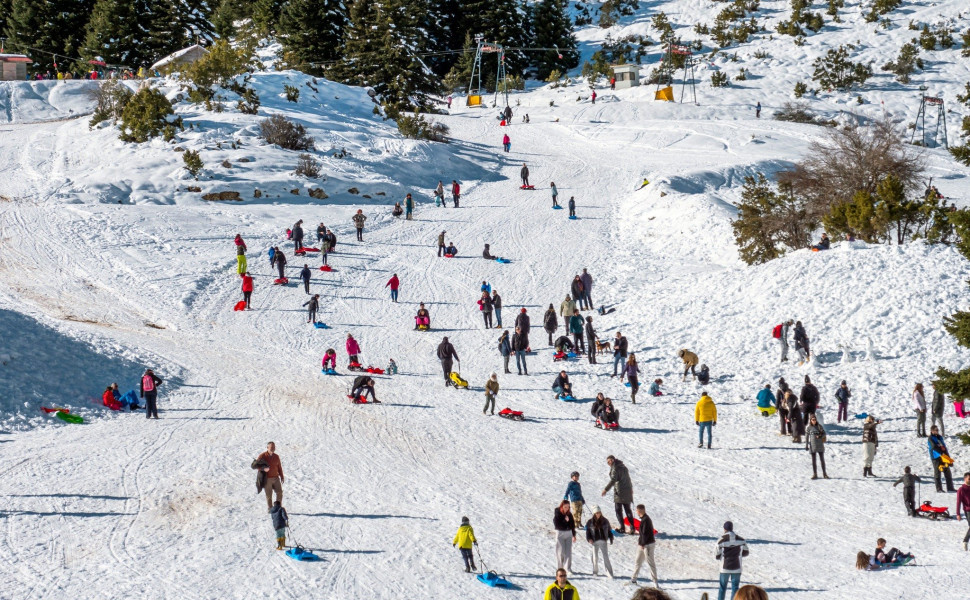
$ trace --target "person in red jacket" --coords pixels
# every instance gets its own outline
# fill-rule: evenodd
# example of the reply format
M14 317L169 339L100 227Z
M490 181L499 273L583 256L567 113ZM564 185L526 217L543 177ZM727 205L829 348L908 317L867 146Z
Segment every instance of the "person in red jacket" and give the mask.
M459 207L459 203L461 187L456 180L453 180L451 190L452 193L454 206L455 208Z
M511 146L510 138L507 133L503 135L503 140L502 142L504 150L506 153L510 152L510 144Z
M109 385L103 394L103 405L113 410L121 410L122 407L120 403L114 396L114 392L113 387Z
M968 548L968 542L970 542L970 472L965 472L963 478L963 484L957 492L956 509L957 521L961 520L961 513L968 518L968 530L963 541L963 548L965 552Z
M251 305L250 307L251 296L254 289L254 285L253 278L247 272L242 275L242 291L244 296L244 300L246 304L246 309L250 311Z
M397 302L398 300L399 279L396 273L395 273L386 284L385 287L390 287L391 293L391 298L393 302Z

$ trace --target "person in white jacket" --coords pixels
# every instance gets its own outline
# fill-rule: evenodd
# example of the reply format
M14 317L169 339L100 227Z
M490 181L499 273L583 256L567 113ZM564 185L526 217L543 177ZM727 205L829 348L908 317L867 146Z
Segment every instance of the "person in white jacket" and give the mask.
M917 383L913 392L913 397L914 409L916 412L916 433L917 437L927 438L925 427L926 415L927 409L923 387L923 383Z

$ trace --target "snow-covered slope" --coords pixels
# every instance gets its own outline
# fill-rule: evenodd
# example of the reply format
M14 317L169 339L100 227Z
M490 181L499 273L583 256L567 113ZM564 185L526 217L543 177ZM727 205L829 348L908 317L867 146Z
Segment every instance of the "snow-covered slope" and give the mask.
M486 565L516 582L508 597L536 598L551 580L555 566L551 517L571 470L580 470L588 503L600 505L611 520L605 457L614 453L630 467L636 493L662 532L657 551L661 583L676 599L695 599L717 580L712 546L726 518L752 543L743 579L764 586L772 599L849 598L962 599L968 570L959 542L964 525L908 519L890 481L907 465L928 476L925 444L913 436L909 391L942 364L958 367L968 358L942 330L941 316L967 303L968 264L953 249L936 246L839 246L827 253L797 252L761 267L743 267L736 258L729 226L741 176L793 162L819 128L752 119L747 109L664 105L636 99L637 91L617 93L617 102L575 103L576 90L540 90L518 96L514 126L500 129L491 112L461 109L445 119L455 136L451 145L396 144L392 132L349 105L316 116L294 111L294 118L331 124L354 143L383 152L347 163L389 194L380 205L361 203L368 218L363 244L353 241L350 203L260 201L226 204L200 202L63 203L123 157L139 181L168 189L180 180L164 146L120 151L106 130L87 133L85 123L18 125L0 144L20 161L5 167L3 185L22 186L16 201L0 203L0 335L32 337L0 352L0 393L23 390L9 425L33 425L38 404L57 400L90 418L85 426L50 425L1 435L5 527L0 529L0 584L12 597L277 598L460 598L496 594L463 573L450 541L462 515L472 518ZM631 404L608 364L553 363L540 324L545 306L559 304L582 267L594 276L593 302L617 308L610 316L592 316L601 340L623 332L640 360L643 384L662 376L668 395ZM822 391L830 481L810 481L809 453L776 434L777 421L756 415L752 395L781 375L796 386L809 373ZM323 298L324 331L306 325L303 288L274 286L265 250L274 243L286 248L292 278L306 260L294 259L281 233L301 217L310 230L322 220L340 236L330 275L315 271L311 289ZM302 565L273 550L273 532L248 464L270 439L276 442L286 471L285 498L295 541L319 549L323 562ZM495 330L485 331L475 303L483 279L503 295L505 327L524 306L533 320L529 377L502 374ZM719 417L712 451L697 449L692 410L701 388L680 381L676 351L691 347L711 369ZM163 376L160 421L107 412L92 401L111 380L130 390L142 365ZM574 581L584 598L627 598L635 547L628 536L610 547L618 579L593 578L585 542L577 544ZM874 479L861 479L860 422L834 426L833 392L843 377L855 392L849 412L871 412L883 419ZM380 406L350 406L343 343L348 332L361 341L364 362L383 367L393 357L401 374L376 377ZM779 366L769 331L785 316L804 320L820 357L812 367ZM422 194L412 222L389 218L387 204L438 181L462 180L462 209L436 207ZM916 567L862 574L853 567L856 551L871 550L878 535L919 556ZM247 239L256 286L252 313L231 311L240 294L231 238L237 232ZM433 351L444 334L456 345L471 392L446 389ZM619 400L623 430L605 433L592 427L588 402L599 390ZM499 404L526 412L523 424L481 415L482 385L490 372L499 371ZM968 175L934 150L930 166L951 172L943 193L966 195ZM555 373L565 365L583 402L558 403L549 391ZM265 179L283 168L282 154L245 143ZM577 201L578 221L550 208L549 181ZM341 377L321 376L319 359L328 347L338 348ZM436 258L434 240L442 229L461 251L456 259ZM435 332L412 331L417 302L429 305ZM839 343L860 360L871 337L878 359L840 364ZM394 272L402 279L401 303L391 304L384 286ZM521 163L529 164L535 192L517 189ZM513 262L504 266L479 258L483 243ZM951 437L958 472L970 455ZM73 179L77 163L92 166L83 186ZM923 489L923 497L952 506L953 498ZM199 121L243 119L235 113L198 116ZM512 137L511 154L498 148L503 131ZM962 426L949 412L948 434Z

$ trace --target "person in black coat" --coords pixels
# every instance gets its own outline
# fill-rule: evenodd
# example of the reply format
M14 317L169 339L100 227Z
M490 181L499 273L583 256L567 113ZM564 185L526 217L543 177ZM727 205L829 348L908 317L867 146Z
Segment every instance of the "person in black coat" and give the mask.
M449 341L446 335L437 348L437 356L441 362L443 372L446 385L446 387L452 385L450 377L453 365L453 360L457 360L460 364L460 360L453 346Z
M300 273L300 277L304 284L305 291L308 296L310 293L310 284L312 276L312 273L310 269L306 263Z
M803 419L808 420L810 416L816 412L820 399L820 395L818 390L811 381L807 374L804 379L805 383L800 394L800 401Z
M794 334L794 339L796 350L799 354L800 362L804 362L810 359L810 343L801 321L797 321L795 325Z
M278 270L280 279L284 279L285 277L284 271L287 261L282 251L277 247L275 247L275 252L272 260L272 264L275 264Z
M587 315L585 329L586 337L588 342L587 347L588 360L590 364L596 364L596 333L593 327L592 317Z
M613 405L612 400L608 398L604 398L604 400L600 406L596 416L602 424L616 424L618 427L619 410Z
M568 352L572 350L574 346L567 336L561 336L557 338L554 344L555 350L558 352Z
M144 398L146 402L146 418L153 418L158 419L157 402L157 394L158 386L163 383L163 380L155 375L152 369L146 369L145 373L141 379L140 384L140 397Z
M368 375L360 375L355 378L353 384L351 394L355 401L359 398L363 401L368 395L373 403L381 403L376 397L376 393L374 388L375 384L374 380Z
M781 435L791 435L792 432L789 421L789 411L787 405L783 402L786 392L790 391L790 387L782 376L778 381L778 389L776 393L776 405L780 420Z
M511 347L515 355L517 368L520 375L528 375L526 360L526 352L529 347L529 342L527 333L522 331L519 327L516 327L515 332L512 337Z
M548 309L545 314L543 320L543 325L545 330L548 334L549 340L549 345L553 347L553 335L556 331L558 327L558 319L553 304L550 304Z
M571 290L572 296L576 301L580 310L586 310L585 293L585 288L579 276L577 274L571 284Z
M607 572L612 579L613 571L609 558L607 548L607 542L612 546L614 539L612 528L608 520L603 516L599 507L593 509L593 517L587 521L585 529L587 542L593 546L593 575L598 575L598 556L602 555L604 564Z
M291 231L291 236L294 243L294 251L302 250L303 246L304 232L302 226L302 219L295 223Z
M319 307L319 294L315 294L309 301L302 305L308 307L308 323L316 323L316 314Z
M515 327L523 332L526 336L529 334L531 326L531 321L526 309L527 308L522 307L520 311L519 315L517 315L515 322Z

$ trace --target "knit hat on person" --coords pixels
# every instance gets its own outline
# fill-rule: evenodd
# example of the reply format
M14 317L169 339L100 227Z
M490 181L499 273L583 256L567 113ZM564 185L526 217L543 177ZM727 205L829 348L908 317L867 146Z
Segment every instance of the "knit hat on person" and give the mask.
M461 520L461 523L464 525L469 524L470 522L469 518L467 516L463 516Z
M730 521L726 521L723 526L723 529L728 532L732 532L733 530L733 523Z
M593 509L593 513L594 515L599 514L601 514L601 510L599 506L594 506Z

